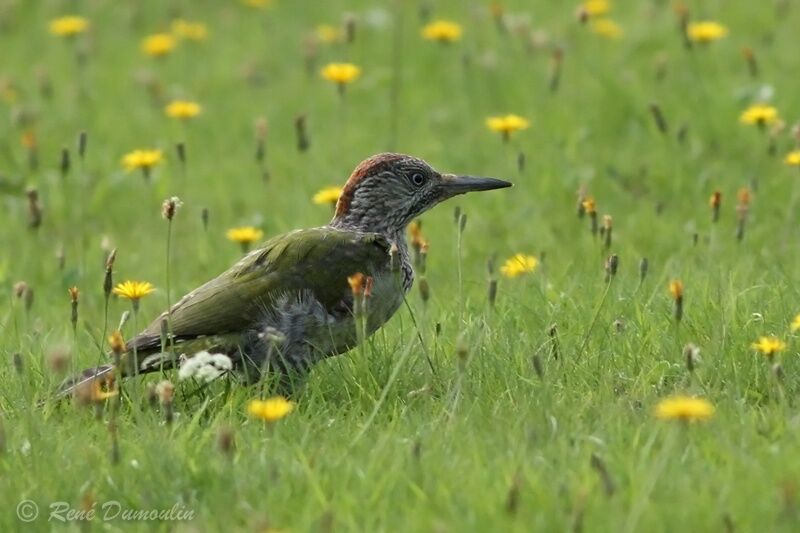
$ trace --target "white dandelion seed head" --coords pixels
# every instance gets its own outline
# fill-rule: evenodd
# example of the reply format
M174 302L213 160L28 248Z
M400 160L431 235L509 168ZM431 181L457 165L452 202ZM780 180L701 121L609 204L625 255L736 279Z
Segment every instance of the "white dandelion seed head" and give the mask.
M179 380L183 380L192 378L207 383L215 379L232 370L233 367L231 359L226 355L221 353L216 353L212 354L206 351L201 351L188 358L184 359L180 367L179 374Z

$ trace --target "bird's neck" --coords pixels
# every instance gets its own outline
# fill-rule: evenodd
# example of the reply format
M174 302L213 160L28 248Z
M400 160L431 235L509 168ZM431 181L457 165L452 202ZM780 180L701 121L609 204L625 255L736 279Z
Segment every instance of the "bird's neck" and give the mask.
M329 224L330 227L342 230L353 231L364 233L377 233L381 235L397 247L401 269L403 272L403 284L406 291L409 290L413 282L414 275L410 255L406 238L406 230L405 226L400 227L378 222L374 220L368 220L346 217L342 217L336 216Z
M378 233L387 239L390 243L394 243L403 257L408 256L408 248L405 236L406 230L406 226L388 224L372 219L362 219L347 217L348 216L341 217L337 216L332 219L328 226L338 229L366 233Z

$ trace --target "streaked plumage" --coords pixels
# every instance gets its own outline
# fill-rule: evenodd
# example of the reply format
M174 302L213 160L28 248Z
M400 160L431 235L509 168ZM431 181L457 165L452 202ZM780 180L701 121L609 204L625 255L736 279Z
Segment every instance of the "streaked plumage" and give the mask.
M227 353L250 382L259 379L265 370L279 373L289 387L292 379L301 379L314 363L325 357L346 352L357 344L352 291L346 278L358 272L373 279L372 292L365 309L368 336L382 326L397 311L413 282L413 272L405 239L405 228L416 216L444 199L472 190L486 190L510 186L507 182L485 178L471 178L438 173L422 160L401 154L379 154L361 163L346 182L331 224L321 227L293 231L269 240L260 248L249 253L225 272L189 293L128 342L122 372L127 375L173 367L180 356L188 357L202 350ZM68 384L65 391L110 371L109 365L95 369L90 369ZM175 350L162 353L161 324L168 317Z

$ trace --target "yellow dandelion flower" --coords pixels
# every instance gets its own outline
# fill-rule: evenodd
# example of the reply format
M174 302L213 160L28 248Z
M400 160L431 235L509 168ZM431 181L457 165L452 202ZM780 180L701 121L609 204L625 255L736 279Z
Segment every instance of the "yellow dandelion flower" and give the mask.
M85 17L71 15L57 18L51 21L49 26L49 30L51 34L62 37L73 37L88 30L89 26L89 22Z
M183 19L175 19L171 25L171 31L177 38L194 41L205 41L208 36L208 30L206 25L202 22L190 21Z
M330 63L321 69L321 76L327 80L336 83L341 86L345 85L350 83L359 77L361 73L360 67L350 63Z
M87 405L93 403L99 403L113 397L117 396L119 391L113 374L108 374L102 377L98 377L82 383L73 391L74 398L81 404Z
M144 53L153 57L163 57L172 52L176 45L176 40L174 36L168 33L159 33L145 37L142 41L141 48Z
M197 103L192 101L176 100L169 103L165 108L165 114L169 117L183 120L195 117L202 111L202 107Z
M331 187L326 187L318 191L312 198L313 203L318 205L331 204L336 204L342 192L342 188L338 186L329 186Z
M796 331L800 330L800 314L799 314L794 317L790 327L792 332L796 332Z
M740 116L740 122L744 124L762 126L775 123L779 118L778 112L775 107L759 103L749 106Z
M793 150L786 155L784 159L784 163L791 166L800 166L800 150Z
M486 126L492 131L500 133L506 141L510 137L511 133L529 128L530 126L530 122L524 118L514 114L508 114L503 116L493 116L486 119Z
M623 35L623 30L614 20L606 18L603 18L592 21L590 28L596 34L602 37L612 40L620 39Z
M579 11L589 17L598 17L606 15L610 12L611 8L610 2L606 0L588 0L579 5Z
M267 422L274 422L283 418L292 412L295 407L294 403L281 396L275 396L265 400L252 400L248 403L247 410L249 415Z
M778 352L784 351L787 347L786 343L774 336L761 336L758 341L751 344L752 348L769 358L771 358Z
M152 293L155 289L151 283L142 281L133 281L129 280L120 283L115 286L112 291L114 294L123 298L133 301L137 301L146 296Z
M320 42L327 44L332 44L342 42L344 38L344 33L340 27L328 24L320 24L315 29L315 35Z
M242 244L250 244L263 238L263 231L252 226L244 226L229 229L226 233L228 239L234 242Z
M118 330L116 330L109 335L108 340L109 346L114 353L119 354L123 353L126 349L126 344L123 337L121 332Z
M424 39L444 43L451 43L459 40L463 32L462 27L456 22L444 20L438 20L426 25L421 32Z
M655 409L655 416L660 419L665 420L704 421L712 417L715 411L714 406L707 400L700 398L679 395L661 400L657 405Z
M686 27L687 36L691 41L699 43L707 43L718 40L726 36L729 30L723 25L717 22L711 21L702 21L700 22L691 23Z
M508 278L514 278L527 273L534 272L538 265L538 260L535 256L518 253L506 260L500 268L501 274Z
M684 285L682 281L677 279L669 281L668 290L673 299L677 300L683 297L684 291Z
M590 196L588 196L580 203L586 213L590 215L596 214L596 202L594 198Z
M122 160L122 164L128 172L141 169L147 173L150 169L163 161L163 155L161 150L155 149L137 149L125 155Z
M272 4L272 0L241 0L243 5L250 7L259 9L263 9L268 7Z

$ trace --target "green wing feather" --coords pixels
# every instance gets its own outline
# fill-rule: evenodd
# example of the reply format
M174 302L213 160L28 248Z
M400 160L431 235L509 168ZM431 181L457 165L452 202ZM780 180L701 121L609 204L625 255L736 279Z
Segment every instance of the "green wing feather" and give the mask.
M260 249L253 251L225 272L186 295L171 308L171 329L175 339L189 339L206 335L220 335L244 331L253 326L278 296L288 293L309 291L330 311L351 293L346 278L356 272L373 276L389 267L390 243L379 234L348 231L325 227L294 231L271 239ZM160 343L161 321L168 316L166 311L144 331L131 341L130 348L135 344L138 349L156 348Z

